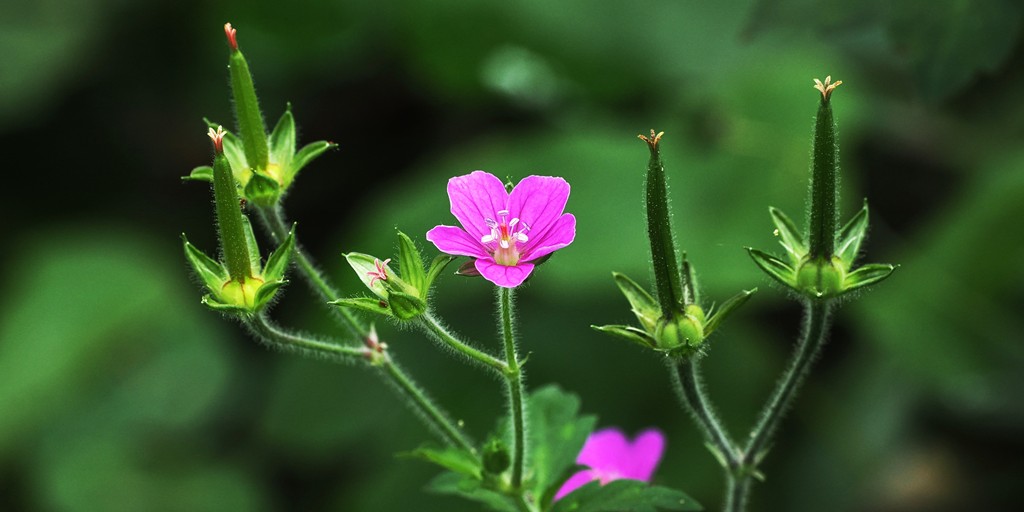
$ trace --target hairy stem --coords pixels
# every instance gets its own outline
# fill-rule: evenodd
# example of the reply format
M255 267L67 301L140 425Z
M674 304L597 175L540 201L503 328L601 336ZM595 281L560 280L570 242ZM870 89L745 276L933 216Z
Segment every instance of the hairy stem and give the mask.
M493 370L504 376L508 370L506 363L495 357L471 346L467 343L459 339L445 329L433 315L428 312L419 317L418 322L428 333L443 345L448 347L476 362L481 364L485 367Z
M304 279L315 293L321 297L325 303L340 299L341 295L329 282L300 244L296 243L294 254L296 263ZM278 244L287 237L289 229L282 210L279 205L268 207L257 207L258 216L261 222ZM338 319L354 334L364 339L370 331L348 308L330 307L331 315Z
M463 431L454 424L451 420L425 393L389 356L381 367L383 372L396 384L400 393L407 398L427 424L438 432L445 441L466 451L475 454L476 450L473 443Z
M513 426L513 454L511 484L517 491L521 488L523 471L525 448L525 423L523 401L523 376L517 357L513 325L512 298L512 289L499 287L499 304L501 323L501 328L504 342L507 365L505 376L508 385L510 414Z
M718 452L720 461L724 465L723 469L732 472L741 462L741 456L737 452L736 446L715 414L709 400L706 396L699 372L698 363L692 358L669 362L669 368L673 386L682 406L693 416L704 437L706 442Z
M339 344L308 337L282 329L276 326L263 314L258 314L247 317L245 324L256 336L270 345L279 348L291 351L311 353L337 360L351 360L362 359L363 353L361 348L348 345Z

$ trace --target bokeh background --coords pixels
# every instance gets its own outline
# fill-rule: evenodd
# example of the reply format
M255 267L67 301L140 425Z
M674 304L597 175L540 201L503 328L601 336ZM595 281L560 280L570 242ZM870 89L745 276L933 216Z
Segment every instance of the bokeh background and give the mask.
M579 217L577 241L550 261L518 295L529 387L556 382L581 396L584 410L629 431L657 425L670 441L655 481L685 490L714 511L724 486L716 463L671 395L659 358L589 330L590 323L629 323L632 317L609 277L613 269L648 281L641 200L647 149L635 136L652 128L665 131L664 148L680 242L696 265L707 297L721 301L744 287L761 290L712 340L704 373L719 410L735 435L746 432L790 352L800 319L800 309L758 272L741 247L775 248L767 207L772 204L802 218L812 118L818 100L810 79L828 74L845 81L833 97L840 129L844 218L869 197L872 217L867 259L902 265L890 280L840 309L832 337L763 467L768 480L754 489L752 511L909 511L1016 510L1024 477L1024 235L1024 51L1021 3L1012 0L864 2L794 0L601 2L574 0L374 2L6 0L0 7L0 137L6 182L0 304L0 509L64 511L217 510L471 511L476 505L420 491L437 469L396 456L430 437L373 372L266 351L231 323L204 309L181 253L180 232L210 253L216 250L209 190L178 178L211 159L202 117L232 123L222 23L232 21L252 68L269 123L292 101L303 142L329 138L341 146L303 171L285 204L303 242L348 294L360 293L340 253L392 254L396 226L424 244L423 233L437 223L451 223L444 186L448 177L479 169L515 179L533 173L565 176L574 188L568 209ZM502 384L442 354L421 335L380 327L399 360L479 438L502 410ZM492 288L486 282L448 275L437 283L436 309L458 332L496 349ZM283 325L329 335L338 332L302 283L294 282L272 314Z

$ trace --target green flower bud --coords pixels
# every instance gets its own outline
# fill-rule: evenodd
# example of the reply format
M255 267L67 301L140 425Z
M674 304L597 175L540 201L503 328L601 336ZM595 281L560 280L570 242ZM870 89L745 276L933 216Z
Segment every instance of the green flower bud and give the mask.
M659 319L655 332L655 339L658 344L657 348L663 351L688 353L699 346L704 339L703 321L691 314L684 314ZM700 310L700 318L703 319L703 312ZM699 307L693 306L699 311Z
M498 439L491 439L483 448L483 467L486 472L492 474L499 474L508 469L511 464L511 457L508 449L502 441Z
M833 257L828 260L820 259L808 259L801 263L796 273L796 284L798 291L813 298L819 298L832 297L840 294L844 289L845 272L841 258Z

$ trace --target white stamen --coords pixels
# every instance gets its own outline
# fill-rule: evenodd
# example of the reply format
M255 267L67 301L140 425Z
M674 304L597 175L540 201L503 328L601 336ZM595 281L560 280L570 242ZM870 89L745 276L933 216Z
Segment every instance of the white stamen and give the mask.
M481 238L481 242L485 244L492 242L497 238L495 234L493 232L490 234L486 235Z
M502 239L499 244L503 249L508 249L510 246L508 240L504 239Z

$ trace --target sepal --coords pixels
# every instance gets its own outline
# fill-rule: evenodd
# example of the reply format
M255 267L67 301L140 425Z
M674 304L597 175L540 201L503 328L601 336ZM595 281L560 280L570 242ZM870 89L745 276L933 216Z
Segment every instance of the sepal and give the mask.
M214 289L222 285L228 279L228 275L227 271L222 264L211 258L190 243L183 232L182 236L184 252L187 259L196 274L207 288Z
M893 272L897 266L889 264L866 264L846 276L843 283L844 291L848 292L862 288L879 282L889 277Z
M285 280L278 280L274 281L268 281L261 285L256 292L253 309L254 311L258 311L262 309L272 300L278 289L289 282Z
M432 261L426 273L424 288L429 289L432 285L433 282L450 263L456 259L456 257L444 254L442 254L435 257Z
M757 288L750 290L745 290L725 301L716 311L712 307L712 312L704 326L705 336L710 336L718 327L721 322L734 311L747 302L752 295L757 292Z
M426 276L421 256L419 251L412 240L405 234L399 230L398 234L399 250L399 268L401 272L402 279L414 288L418 290L425 290Z
M214 311L222 313L237 315L243 315L248 313L250 309L235 305L221 303L216 300L210 295L205 295L201 301L203 305Z
M613 272L613 278L622 293L630 304L632 311L642 326L649 331L653 331L661 312L660 306L654 298L644 289L624 274Z
M263 270L263 277L268 280L280 280L283 276L289 264L295 248L295 225L294 223L286 238L281 244L268 258Z
M360 297L344 298L329 302L332 305L360 310L370 313L382 315L387 317L394 318L394 315L391 310L388 302L380 298Z
M270 154L270 160L282 168L288 168L295 153L296 139L296 135L294 118L291 112L291 104L288 103L284 112L271 133L268 141Z
M748 253L759 268L775 280L784 285L791 288L796 288L796 273L793 267L787 263L771 255L759 250L751 248L747 248Z
M244 194L245 198L263 206L270 206L274 204L280 196L281 192L281 186L278 181L265 172L258 170L253 170L247 183L244 188Z
M840 230L836 253L846 268L850 268L858 255L867 230L869 213L867 200L865 199L862 209Z
M296 153L291 160L291 163L284 174L286 182L290 184L294 179L298 172L315 159L327 151L338 147L337 144L326 141L316 141L305 146Z
M645 331L631 326L615 325L607 325L603 326L591 325L591 328L597 331L612 335L637 344L646 348L653 349L657 349L657 341Z
M213 168L210 166L198 166L191 171L189 175L180 177L182 181L201 181L209 183L213 183Z
M807 253L808 249L803 237L792 220L782 211L773 207L769 207L769 212L773 222L776 227L776 233L780 238L779 242L785 249L791 260L794 265L800 261Z

